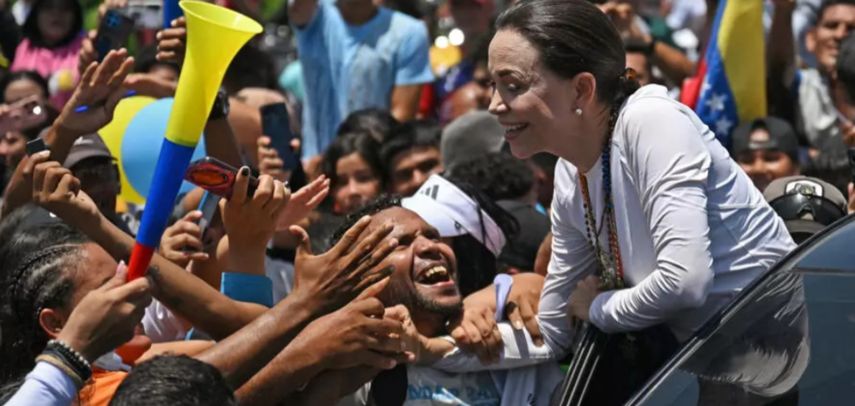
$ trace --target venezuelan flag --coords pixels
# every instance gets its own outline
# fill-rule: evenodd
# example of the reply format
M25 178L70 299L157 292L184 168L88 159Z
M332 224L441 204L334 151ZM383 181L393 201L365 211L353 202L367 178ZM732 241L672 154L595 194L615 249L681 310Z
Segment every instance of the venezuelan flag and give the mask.
M763 0L720 0L710 38L705 55L698 68L698 89L693 93L698 96L694 103L688 101L702 120L714 131L717 137L726 147L730 147L730 132L741 121L748 121L767 115L766 88L765 40L762 21L763 7Z

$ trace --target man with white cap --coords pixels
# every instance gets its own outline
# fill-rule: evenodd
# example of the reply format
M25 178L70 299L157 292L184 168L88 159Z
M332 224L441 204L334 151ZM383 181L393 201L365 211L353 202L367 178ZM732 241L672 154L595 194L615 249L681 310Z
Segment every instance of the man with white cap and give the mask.
M484 195L460 182L455 183L440 175L432 175L413 196L402 200L402 206L418 214L429 224L438 230L441 237L450 239L450 244L458 256L461 272L459 276L459 283L462 295L467 295L485 287L493 281L497 270L496 260L504 247L508 236L517 232L518 226L512 216Z
M472 205L474 201L459 204L465 194L446 179L431 179L423 187L423 191L435 192L436 200L428 192L409 199L399 207L397 200L388 198L375 201L347 219L353 223L367 214L371 215L368 231L392 224L393 228L387 237L398 242L393 252L375 265L375 269L393 269L388 284L377 296L387 307L387 316L402 320L409 349L415 354L414 364L399 365L376 376L373 380L339 402L339 406L378 404L427 405L471 404L504 406L531 405L549 405L550 395L561 379L561 373L555 361L549 360L545 347L531 349L524 332L513 328L507 323L494 324L489 336L495 340L497 335L504 344L491 358L500 364L485 364L474 354L466 353L456 347L452 338L448 336L452 321L461 316L464 299L455 277L466 271L456 253L442 237L463 232L474 225L467 217L471 215L489 217L487 213ZM501 250L502 231L495 228L481 234L493 249ZM327 396L338 398L336 391L350 386L325 381L323 388ZM346 223L333 235L331 242L336 242L350 225ZM534 365L526 360L532 356L543 361ZM496 320L503 314L502 308L496 308ZM341 379L357 380L351 373ZM445 205L449 196L457 204ZM442 362L447 357L452 357L451 362Z

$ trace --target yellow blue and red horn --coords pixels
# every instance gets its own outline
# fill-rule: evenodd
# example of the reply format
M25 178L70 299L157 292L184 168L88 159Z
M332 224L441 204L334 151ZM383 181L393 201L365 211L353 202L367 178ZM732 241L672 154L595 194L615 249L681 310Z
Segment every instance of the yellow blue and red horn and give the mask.
M242 46L253 36L261 32L262 28L257 22L243 15L225 8L201 1L185 0L179 4L185 15L188 34L185 55L173 105L137 237L131 256L127 279L132 280L145 274L154 251L158 244L171 212L187 167L194 149L198 142L228 65Z

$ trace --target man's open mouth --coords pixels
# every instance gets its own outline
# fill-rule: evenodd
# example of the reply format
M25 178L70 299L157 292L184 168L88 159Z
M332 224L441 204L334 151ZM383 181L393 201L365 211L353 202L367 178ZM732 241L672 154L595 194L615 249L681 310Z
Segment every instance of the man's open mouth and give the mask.
M451 282L451 274L445 266L441 265L435 265L419 273L414 282L425 285L432 285L444 282Z

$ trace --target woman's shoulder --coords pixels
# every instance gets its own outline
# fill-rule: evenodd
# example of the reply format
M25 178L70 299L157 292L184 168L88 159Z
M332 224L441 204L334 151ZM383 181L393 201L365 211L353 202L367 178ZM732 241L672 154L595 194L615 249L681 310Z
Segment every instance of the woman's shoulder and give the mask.
M658 135L668 130L703 133L703 124L691 109L670 96L665 87L658 85L648 85L641 88L628 98L621 110L615 129L619 144L622 138L627 138L622 141L630 142L630 138L639 141L637 136L646 134L651 136Z
M628 119L637 120L648 120L655 121L660 116L680 111L687 107L672 98L669 94L666 88L660 85L651 84L640 88L628 98L623 107L621 113L622 122Z

